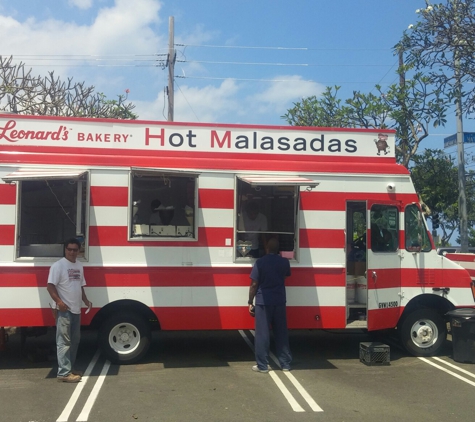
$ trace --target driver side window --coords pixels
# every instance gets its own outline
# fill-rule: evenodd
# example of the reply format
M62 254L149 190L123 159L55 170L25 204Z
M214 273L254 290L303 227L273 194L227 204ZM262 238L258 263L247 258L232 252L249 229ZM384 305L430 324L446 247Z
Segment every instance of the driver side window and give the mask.
M414 252L429 252L432 248L431 243L428 235L427 230L422 213L418 206L415 204L411 204L406 207L405 212L405 246L407 251Z
M375 204L371 206L370 219L371 245L372 252L380 253L395 252L398 248L398 229L399 225L398 218L398 208L392 205Z

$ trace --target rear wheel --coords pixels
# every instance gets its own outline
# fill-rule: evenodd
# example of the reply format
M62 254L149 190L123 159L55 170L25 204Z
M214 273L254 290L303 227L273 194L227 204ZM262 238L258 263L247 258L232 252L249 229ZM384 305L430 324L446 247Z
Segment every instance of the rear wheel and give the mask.
M443 346L447 336L447 326L441 315L433 309L419 309L407 315L398 328L400 332L400 337L403 345L409 353L415 356L432 356L438 354Z
M105 320L99 331L99 344L102 351L107 358L112 362L116 364L131 364L136 362L143 358L149 349L151 337L150 325L141 317L131 313L123 313L125 314L114 315Z

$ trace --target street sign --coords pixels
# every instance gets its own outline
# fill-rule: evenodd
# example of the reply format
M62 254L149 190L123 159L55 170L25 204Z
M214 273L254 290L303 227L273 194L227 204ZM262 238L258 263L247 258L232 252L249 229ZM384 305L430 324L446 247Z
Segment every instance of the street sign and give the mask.
M455 134L443 139L444 140L444 148L447 148L453 146L457 144L457 135ZM464 132L463 135L463 140L464 144L467 143L475 143L475 132Z

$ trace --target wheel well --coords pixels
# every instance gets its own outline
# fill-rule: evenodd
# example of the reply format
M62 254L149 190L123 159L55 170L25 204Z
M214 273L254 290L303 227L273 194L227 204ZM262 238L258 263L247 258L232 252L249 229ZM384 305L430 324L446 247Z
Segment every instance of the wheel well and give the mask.
M99 312L94 317L91 323L91 327L95 328L99 328L103 322L111 315L119 313L133 313L141 316L142 318L150 323L151 329L160 329L160 325L156 315L150 308L142 303L137 301L124 299L112 302L101 308Z
M440 314L443 318L447 320L446 313L456 308L454 306L450 301L445 298L431 294L424 294L418 296L414 298L406 305L400 319L401 323L407 315L418 309L428 308L434 310Z

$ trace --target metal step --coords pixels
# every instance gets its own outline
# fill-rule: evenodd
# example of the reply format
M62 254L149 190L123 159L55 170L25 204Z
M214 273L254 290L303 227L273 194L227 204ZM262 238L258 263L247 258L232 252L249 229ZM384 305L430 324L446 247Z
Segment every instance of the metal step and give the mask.
M359 328L359 329L363 328L367 328L367 321L365 320L348 320L347 323L346 328Z

